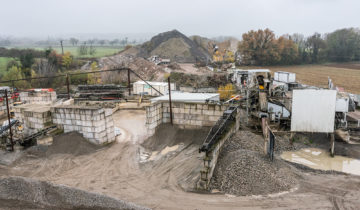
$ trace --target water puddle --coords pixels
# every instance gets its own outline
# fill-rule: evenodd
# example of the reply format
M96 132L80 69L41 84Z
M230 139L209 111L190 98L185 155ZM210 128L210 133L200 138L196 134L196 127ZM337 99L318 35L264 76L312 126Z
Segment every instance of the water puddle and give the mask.
M171 147L168 146L161 151L161 155L165 155L170 152L176 151L178 149L179 145L175 145Z
M360 160L350 158L342 156L331 157L328 152L321 149L313 148L308 148L295 151L289 151L281 153L281 158L288 161L304 165L314 169L327 170L332 170L351 174L360 175Z
M145 150L144 148L140 148L139 155L140 153L140 162L143 163L150 161L155 161L160 159L170 153L177 151L178 149L183 147L183 144L179 144L179 145L170 146L166 146L165 148L160 151L154 151L150 152Z

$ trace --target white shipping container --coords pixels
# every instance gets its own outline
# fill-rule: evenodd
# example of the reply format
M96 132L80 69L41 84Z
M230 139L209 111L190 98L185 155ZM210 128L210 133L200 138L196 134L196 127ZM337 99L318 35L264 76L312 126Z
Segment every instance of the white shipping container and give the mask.
M145 94L153 96L157 96L161 95L156 91L157 89L158 91L164 95L167 94L168 90L168 83L166 82L153 82L147 81L147 83L146 83L143 81L138 81L133 84L133 94ZM171 90L176 90L176 86L173 82L169 85L171 86ZM155 91L153 88L155 88ZM151 86L153 87L152 89ZM151 85L148 85L149 84Z
M274 75L274 80L287 83L291 83L296 81L296 74L294 73L286 72L278 71L280 72L275 72Z
M291 131L298 132L311 132L326 133L330 133L334 132L335 111L336 107L336 90L312 90L308 89L306 90L293 90L292 107Z

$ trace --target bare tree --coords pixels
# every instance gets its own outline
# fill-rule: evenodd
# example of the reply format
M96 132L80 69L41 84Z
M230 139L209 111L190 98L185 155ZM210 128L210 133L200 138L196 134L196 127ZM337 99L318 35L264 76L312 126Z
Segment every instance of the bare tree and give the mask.
M77 45L79 40L75 38L70 38L69 42L70 40L70 42L73 46Z
M110 40L110 44L113 46L119 43L119 39L115 39L111 41Z
M99 40L98 43L99 44L102 46L106 43L106 40Z
M83 44L78 47L78 51L79 55L87 55L88 53L88 47L86 42L83 43Z

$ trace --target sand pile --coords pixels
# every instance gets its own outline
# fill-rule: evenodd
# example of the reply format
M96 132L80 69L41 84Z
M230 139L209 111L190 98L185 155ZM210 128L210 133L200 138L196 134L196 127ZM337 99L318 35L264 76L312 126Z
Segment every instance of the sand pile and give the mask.
M272 163L263 153L263 141L262 136L254 134L249 131L239 131L237 134L226 142L221 152L212 178L210 184L210 189L217 189L225 193L237 195L261 195L290 190L293 186L297 184L297 177L288 164L281 160L276 159Z
M33 179L18 177L12 177L0 179L0 198L1 208L12 209L73 209L103 210L112 209L148 209L129 202L124 201L109 197L101 194L91 193L81 190L61 185L55 185L47 182L34 180Z

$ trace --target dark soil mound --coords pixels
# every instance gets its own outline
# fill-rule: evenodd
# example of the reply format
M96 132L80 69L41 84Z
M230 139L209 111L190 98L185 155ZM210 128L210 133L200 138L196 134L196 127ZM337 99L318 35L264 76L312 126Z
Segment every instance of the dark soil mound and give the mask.
M56 185L42 181L19 177L11 177L9 178L0 179L0 198L1 208L10 209L51 209L55 210L60 209L80 209L84 210L86 209L90 210L94 209L98 210L119 209L148 209L134 204L99 194L91 193L81 190L61 185Z
M144 141L145 142L141 145L148 149L153 150L160 150L168 146L172 146L180 143L184 143L184 145L194 144L198 145L202 144L206 137L209 131L209 128L197 129L181 129L176 126L173 126L169 124L161 124L156 130L155 134Z
M102 147L95 145L91 143L80 134L81 133L75 132L69 132L71 133L67 133L54 137L52 145L49 146L47 151L46 152L47 156L55 154L66 154L79 155L83 155L95 152L98 149Z

